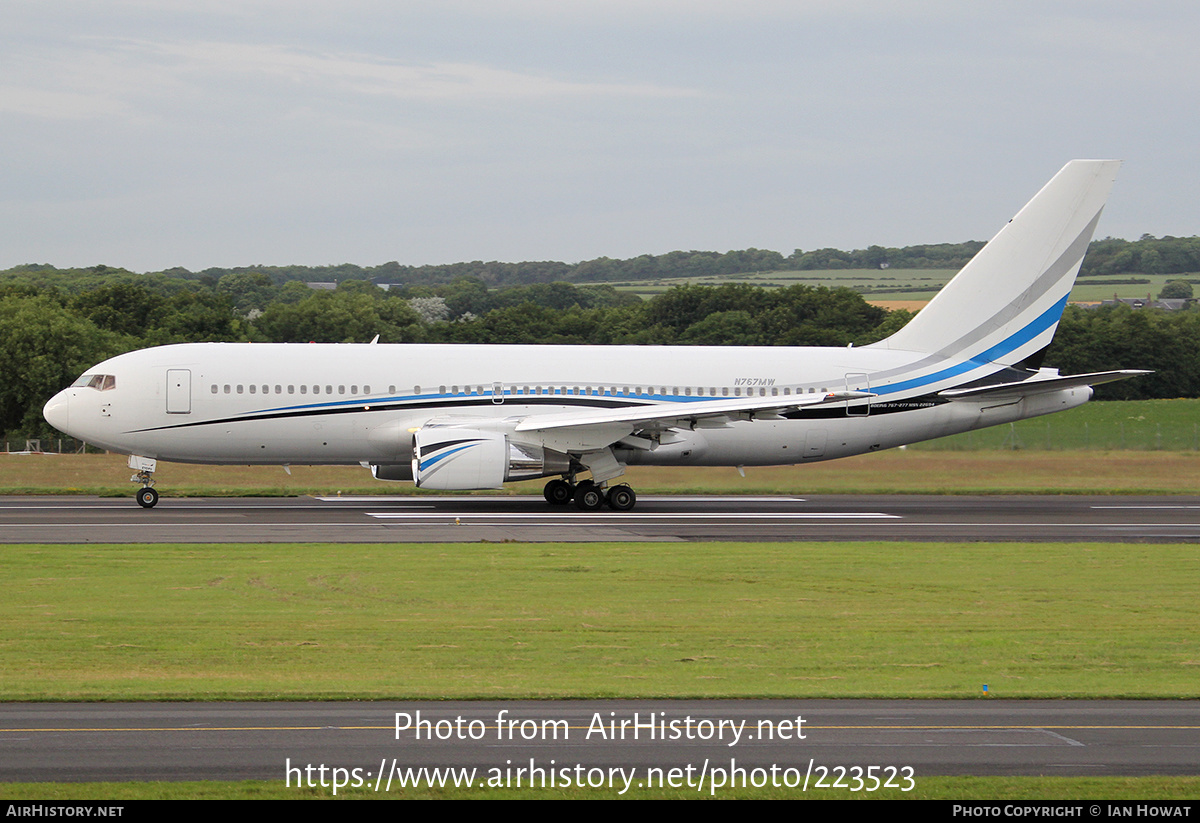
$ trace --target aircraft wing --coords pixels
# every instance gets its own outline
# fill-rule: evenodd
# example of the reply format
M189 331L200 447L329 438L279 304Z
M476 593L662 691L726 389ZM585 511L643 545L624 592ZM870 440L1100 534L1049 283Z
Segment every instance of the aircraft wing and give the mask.
M1146 370L1121 370L1075 375L1046 377L973 388L953 389L940 392L939 396L952 401L967 401L979 399L1008 398L1016 398L1042 393L1086 386L1091 386L1152 373Z
M735 419L777 415L797 408L841 402L875 396L871 392L852 391L817 394L711 400L698 400L690 402L659 402L610 410L570 412L528 416L515 426L515 432L526 432L593 427L607 427L625 424L636 427L653 426L659 428L688 427L700 421L722 422Z

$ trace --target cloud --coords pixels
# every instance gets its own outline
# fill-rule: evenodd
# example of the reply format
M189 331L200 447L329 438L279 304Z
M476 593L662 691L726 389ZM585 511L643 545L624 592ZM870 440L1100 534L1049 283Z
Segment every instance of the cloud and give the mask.
M304 96L322 95L458 104L503 100L531 102L584 98L637 99L687 98L701 95L696 89L640 82L608 82L507 69L481 63L459 62L412 62L370 54L321 51L270 44L205 41L200 42L86 39L75 48L28 63L0 88L0 111L40 117L73 119L130 115L133 111L148 111L164 97L194 96L199 100L236 88L237 95L282 94Z

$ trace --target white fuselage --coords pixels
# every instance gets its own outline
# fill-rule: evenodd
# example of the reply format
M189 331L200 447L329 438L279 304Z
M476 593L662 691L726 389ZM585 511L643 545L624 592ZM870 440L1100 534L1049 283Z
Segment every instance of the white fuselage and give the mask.
M1085 403L1092 393L1086 386L1017 399L946 402L935 397L939 390L996 373L1004 366L880 348L508 346L212 343L171 345L117 356L88 371L88 375L112 375L111 387L74 386L61 392L45 406L47 419L60 430L109 450L171 461L222 464L406 464L413 458L413 430L446 418L458 425L502 426L530 415L664 403L686 404L704 400L779 396L855 390L876 394L870 401L845 402L762 419L739 419L677 431L648 447L629 447L614 439L613 454L625 464L734 465L781 465L844 457L1066 409Z

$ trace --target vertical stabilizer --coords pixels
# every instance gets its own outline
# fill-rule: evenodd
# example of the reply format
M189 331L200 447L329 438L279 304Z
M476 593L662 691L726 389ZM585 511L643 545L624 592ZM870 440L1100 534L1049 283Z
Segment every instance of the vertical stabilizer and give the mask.
M1040 351L1050 343L1121 162L1110 160L1073 160L1068 164L958 273L908 325L875 347L931 353L946 357L1014 365Z

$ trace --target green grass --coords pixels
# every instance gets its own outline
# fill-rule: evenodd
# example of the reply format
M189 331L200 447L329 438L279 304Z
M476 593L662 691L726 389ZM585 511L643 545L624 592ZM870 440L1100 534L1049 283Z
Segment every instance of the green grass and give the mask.
M783 697L980 697L985 683L996 697L1200 697L1200 601L1194 595L1200 559L1191 545L834 543L611 544L6 546L5 596L0 603L0 700Z
M729 283L745 283L767 287L799 285L822 286L830 288L847 287L858 291L871 301L930 300L958 271L953 269L910 269L890 268L885 270L877 269L794 270L744 273L684 278L654 279L613 283L617 288L647 297L662 293L677 285L690 284L717 285ZM1114 293L1126 298L1152 296L1156 297L1167 282L1182 279L1195 279L1200 275L1193 273L1163 275L1155 274L1124 273L1117 275L1088 275L1078 278L1089 282L1074 287L1069 296L1070 302L1098 302L1112 298ZM1116 281L1142 278L1150 282L1143 284L1120 284Z
M922 450L1029 450L1162 451L1197 452L1200 448L1200 399L1182 399L1092 402L1071 410L1015 423L915 444L908 448Z
M1127 800L1152 802L1173 799L1193 799L1200 795L1200 778L1187 776L1153 777L1066 778L1058 777L918 777L912 791L851 792L846 790L811 790L806 794L798 790L776 789L733 789L717 791L718 799L759 799L1000 800ZM0 784L0 794L6 801L45 801L84 800L121 801L145 799L186 800L240 799L245 800L334 799L331 789L288 788L281 781L142 783L36 783ZM616 790L581 789L563 790L498 789L492 790L438 789L426 787L377 793L364 789L339 789L336 799L607 799L619 797ZM691 790L633 790L625 794L624 799L709 799L709 795Z
M928 300L958 272L947 269L846 269L842 270L827 270L748 272L738 274L627 281L612 283L616 288L646 297L662 293L677 285L718 285L730 283L743 283L767 287L802 285L832 288L847 287L865 294L872 300Z
M662 494L1134 494L1193 494L1200 490L1200 453L1155 451L952 450L908 448L801 466L748 467L744 477L732 468L658 467L631 467L623 478L641 495ZM157 473L158 489L166 498L361 494L418 496L445 493L416 490L411 483L377 482L361 467L294 467L289 477L276 467L195 466L162 462ZM43 495L96 495L132 498L135 489L123 457L115 455L0 455L0 493ZM540 482L511 483L502 491L476 494L540 495Z
M631 467L625 479L641 494L668 493L804 493L1028 493L1163 494L1195 493L1200 487L1200 399L1094 402L1070 411L910 446L904 449L793 467L749 468L744 478L730 468ZM266 496L346 494L421 494L411 484L374 481L362 467L293 467L290 476L279 467L199 466L162 462L155 477L164 496ZM33 455L0 454L0 494L82 494L131 497L135 489L124 456L103 454ZM539 494L540 482L509 484L506 494Z

